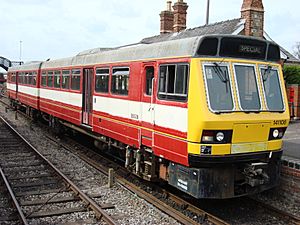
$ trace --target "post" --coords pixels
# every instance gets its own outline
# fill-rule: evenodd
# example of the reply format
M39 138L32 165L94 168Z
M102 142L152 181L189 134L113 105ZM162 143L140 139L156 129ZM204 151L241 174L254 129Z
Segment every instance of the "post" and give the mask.
M111 188L113 187L114 181L114 170L111 168L110 167L108 174L108 187Z
M207 0L207 6L206 19L206 25L210 24L209 23L209 16L210 4L210 0Z
M22 41L20 39L20 47L19 45L20 49L20 52L19 59L21 63L22 51Z

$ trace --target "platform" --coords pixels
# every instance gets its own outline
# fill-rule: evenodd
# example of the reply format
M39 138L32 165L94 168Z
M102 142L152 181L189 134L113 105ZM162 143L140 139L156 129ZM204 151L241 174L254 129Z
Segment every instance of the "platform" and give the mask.
M283 146L283 155L282 160L284 165L291 167L291 168L300 169L300 121L293 121L295 122L291 122L286 132L283 141L284 139Z

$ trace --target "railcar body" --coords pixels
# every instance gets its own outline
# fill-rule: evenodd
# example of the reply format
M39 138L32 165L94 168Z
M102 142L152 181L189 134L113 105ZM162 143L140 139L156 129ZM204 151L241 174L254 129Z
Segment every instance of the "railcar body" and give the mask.
M211 35L149 44L142 44L110 49L101 49L82 52L75 57L21 66L10 68L8 85L9 95L12 101L27 107L29 111L49 116L50 125L57 129L63 125L94 137L96 146L103 151L111 146L116 147L125 160L125 166L134 173L148 180L162 179L179 189L197 198L228 198L262 191L278 185L282 139L289 122L289 116L281 67L279 63L280 57L279 47L273 43L258 39L241 36L226 36ZM31 85L22 85L22 74L36 74L36 83L32 81Z

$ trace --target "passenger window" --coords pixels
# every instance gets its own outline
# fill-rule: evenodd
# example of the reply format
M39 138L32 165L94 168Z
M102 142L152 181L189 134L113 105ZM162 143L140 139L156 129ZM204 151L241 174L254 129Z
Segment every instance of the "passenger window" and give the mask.
M148 95L152 95L152 81L154 77L154 67L152 66L148 66L150 67L146 67L146 75L145 90L145 94Z
M19 84L23 84L23 75L24 74L20 73L18 75L18 82Z
M56 88L60 88L60 71L55 71L54 74L54 87Z
M69 89L70 85L70 70L63 70L62 73L62 88L65 89Z
M37 72L33 72L32 82L32 86L33 84L35 87L36 84Z
M24 76L24 84L29 84L29 73L25 73Z
M42 72L41 86L44 86L45 87L47 83L47 73L46 72Z
M109 87L109 69L107 68L96 68L96 74L95 87L95 91L98 92L104 93L108 93Z
M159 83L159 91L158 95L159 99L162 99L178 101L185 101L187 98L187 87L189 71L189 66L186 64L176 64L174 65L164 65L160 66Z
M53 71L48 71L47 80L47 86L49 87L53 87Z
M28 83L26 84L32 85L33 75L32 71L31 73L30 71L28 74Z
M111 91L113 94L124 95L128 95L129 79L129 68L113 68L112 77L112 82Z
M72 69L71 84L71 89L74 90L80 90L80 69L74 69L73 71Z
M15 83L16 81L16 76L15 72L12 76L11 81Z

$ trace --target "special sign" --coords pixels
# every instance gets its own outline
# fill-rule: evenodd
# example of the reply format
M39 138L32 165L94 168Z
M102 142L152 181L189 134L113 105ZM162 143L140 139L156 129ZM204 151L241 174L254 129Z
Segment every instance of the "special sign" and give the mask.
M262 51L261 47L256 46L244 45L240 45L239 47L239 51L243 53L259 54L263 53L262 52Z

